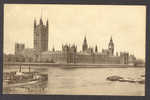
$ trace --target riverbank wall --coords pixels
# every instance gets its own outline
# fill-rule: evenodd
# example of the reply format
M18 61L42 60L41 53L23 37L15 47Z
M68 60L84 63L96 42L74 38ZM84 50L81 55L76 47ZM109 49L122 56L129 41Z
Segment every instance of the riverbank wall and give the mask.
M137 68L141 67L145 67L145 65L144 64L140 65L136 65L136 66L135 65L127 64L89 64L75 63L77 64L72 63L66 64L68 63L29 63L15 62L16 63L12 62L14 63L5 63L2 65L6 66L4 65L9 66L13 66L11 65L20 66L43 66L58 67L71 67L69 68L75 67L80 68L78 67L82 68L81 67L87 68L91 68L96 67L96 68L100 67L111 68L109 67L120 68L124 68L133 67L139 67Z

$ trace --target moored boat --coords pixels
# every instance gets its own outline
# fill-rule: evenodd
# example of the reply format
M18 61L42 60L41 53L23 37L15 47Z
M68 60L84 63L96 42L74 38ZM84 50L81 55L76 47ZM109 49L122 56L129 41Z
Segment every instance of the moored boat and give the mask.
M39 83L39 82L43 82L48 80L48 76L47 74L43 74L39 72L35 71L32 71L31 73L30 66L29 67L29 72L22 72L21 65L19 71L8 72L4 72L3 75L3 88L16 87L29 85L33 85Z

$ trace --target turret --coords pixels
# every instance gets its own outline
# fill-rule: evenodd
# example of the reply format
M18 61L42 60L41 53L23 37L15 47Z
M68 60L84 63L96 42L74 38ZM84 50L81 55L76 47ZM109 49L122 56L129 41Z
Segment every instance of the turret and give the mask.
M86 37L85 35L82 48L83 53L85 51L87 51L88 47Z
M86 35L84 38L84 43L87 44Z
M15 44L15 54L19 54L25 49L25 45L24 44L16 43Z
M34 28L36 28L36 19L34 19Z
M40 25L43 25L43 22L41 17L40 20Z
M55 49L53 45L52 51L55 52Z
M119 56L118 53L119 52L116 52L116 56Z
M98 51L97 44L95 47L95 51L97 54Z
M48 27L49 26L48 19L46 22L46 26Z

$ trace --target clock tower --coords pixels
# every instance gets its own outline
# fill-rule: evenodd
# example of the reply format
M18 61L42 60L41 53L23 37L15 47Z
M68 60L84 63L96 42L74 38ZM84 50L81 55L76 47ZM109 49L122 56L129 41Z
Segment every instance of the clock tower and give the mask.
M108 45L109 53L109 55L113 56L114 52L114 44L112 38L111 36L110 41Z

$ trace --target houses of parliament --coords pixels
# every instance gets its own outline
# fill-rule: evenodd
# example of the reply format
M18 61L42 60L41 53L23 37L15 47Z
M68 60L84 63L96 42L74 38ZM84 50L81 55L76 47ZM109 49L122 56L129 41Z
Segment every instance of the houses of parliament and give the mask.
M34 28L33 32L34 36L33 35L34 41L33 42L34 48L25 48L25 44L16 43L15 46L15 54L8 57L3 56L5 60L11 62L35 62L54 63L77 63L98 64L130 64L135 62L136 58L134 55L131 55L127 52L119 52L121 53L116 52L116 53L114 52L115 48L114 41L113 43L113 39L111 36L107 49L102 49L102 51L100 53L96 44L94 48L90 48L88 44L86 36L84 37L83 38L82 50L81 51L77 51L77 47L75 44L71 45L72 44L66 44L62 45L62 50L56 50L53 48L49 52L48 48L49 38L48 40L49 34L49 29L48 31L49 24L48 19L44 25L42 18L40 18L38 25L36 20L34 20Z

